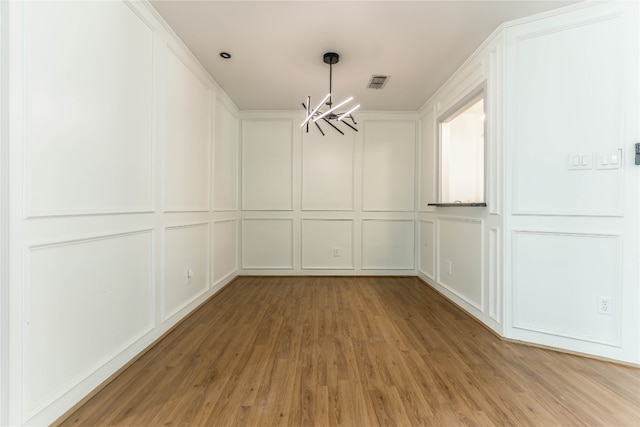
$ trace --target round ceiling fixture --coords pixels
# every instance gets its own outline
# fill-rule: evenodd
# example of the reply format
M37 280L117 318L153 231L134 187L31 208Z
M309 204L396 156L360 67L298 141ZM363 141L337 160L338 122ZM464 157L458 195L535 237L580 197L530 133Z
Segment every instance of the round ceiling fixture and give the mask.
M324 54L323 59L324 63L332 65L337 64L339 61L339 55L336 53L332 52L328 52Z
M231 54L227 52L220 52L219 56L223 58L224 59L229 59L231 58Z

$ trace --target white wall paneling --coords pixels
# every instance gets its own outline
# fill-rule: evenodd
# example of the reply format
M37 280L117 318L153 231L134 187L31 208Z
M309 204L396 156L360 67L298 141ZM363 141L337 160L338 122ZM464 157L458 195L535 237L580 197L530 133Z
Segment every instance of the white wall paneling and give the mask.
M397 121L387 120L365 120L364 125L362 188L362 211L415 211L414 199L415 177L416 137L416 120Z
M251 219L242 219L242 246L242 267L246 269L293 269L293 220L286 218L267 218L263 219L253 218Z
M511 142L505 148L507 187L505 205L510 215L505 233L505 282L513 288L505 288L507 337L640 364L639 303L639 251L638 230L640 169L633 164L633 143L640 141L639 70L638 32L640 17L637 2L597 2L509 28L505 31L505 140ZM613 315L598 314L598 297L612 297ZM601 164L599 153L617 154L619 164L613 169ZM586 156L586 167L574 169L569 162L572 155Z
M237 259L238 249L238 219L232 219L230 220L219 220L213 222L213 284L214 286L237 271L238 265Z
M362 223L362 270L372 269L385 270L414 270L415 231L414 220L367 219L366 219Z
M205 292L209 286L209 224L205 223L166 227L164 235L164 273L163 302L163 321L168 319Z
M419 159L420 195L419 211L423 212L420 219L420 263L434 263L430 271L419 266L419 275L447 297L498 333L502 332L502 265L501 253L503 234L493 233L489 229L501 230L503 226L501 204L503 188L502 155L502 88L504 84L501 70L503 58L503 34L498 30L485 41L471 57L464 63L423 107L420 112L420 155ZM483 89L486 115L485 124L485 177L484 188L487 208L443 207L428 207L426 204L435 202L438 194L440 161L438 121L476 94ZM424 247L425 243L434 245L433 255Z
M437 242L438 262L437 273L438 283L458 297L478 310L483 311L483 260L484 256L483 233L483 220L441 217L437 220Z
M187 211L209 211L210 155L210 116L211 93L206 83L202 81L198 73L193 71L189 59L182 59L182 53L177 52L168 44L164 50L164 88L165 92L164 131L165 140L164 153L165 177L164 210L168 212Z
M30 418L78 383L153 328L153 235L151 229L135 232L70 241L29 245L26 252L25 272L27 277L24 296L25 309L24 336L24 418Z
M112 1L108 2L8 2L0 4L0 23L2 143L0 165L2 177L0 206L1 222L9 221L8 254L1 247L3 307L0 319L0 425L50 425L237 275L239 248L239 114L235 106L147 2ZM5 198L9 198L9 218L5 218ZM213 163L216 152L218 164L213 177ZM190 266L194 276L185 277Z
M420 272L433 281L437 280L435 276L436 256L437 252L436 243L435 224L433 220L429 220L419 219L419 240L420 244L419 251L419 264L418 268Z
M623 212L624 169L598 169L596 153L608 151L616 152L624 147L623 138L625 126L625 95L631 89L627 84L628 62L624 32L624 16L620 13L606 16L599 15L588 18L569 19L555 25L537 25L528 32L522 31L510 39L512 80L511 98L513 113L510 123L514 144L512 201L514 214L622 216ZM583 170L568 170L569 157L573 152L593 157L593 166Z
M302 219L302 240L301 261L302 269L333 269L337 270L354 268L353 259L354 251L353 220L349 219Z
M257 210L288 211L293 210L293 121L289 119L252 119L243 121L242 132L242 210Z
M27 53L24 59L25 144L26 184L24 200L28 216L39 216L152 211L153 148L152 143L153 91L154 82L152 57L153 33L144 20L123 2L74 3L70 2L24 3L24 48ZM100 55L86 55L93 51L99 51Z
M504 169L502 161L503 157L502 119L503 97L503 43L495 43L488 54L488 77L486 86L485 107L485 159L486 189L485 198L491 215L503 215L503 181Z
M437 202L438 166L435 161L438 157L438 134L434 107L427 109L425 115L420 118L420 147L419 170L419 203L418 210L423 211L434 210L428 206L428 204Z
M214 183L212 187L214 190L213 201L213 207L215 211L234 211L238 209L238 193L239 147L238 140L239 120L229 108L229 107L217 97L214 110L215 135L214 144L214 171L213 175Z
M621 236L515 230L513 238L514 327L611 345L619 345L621 310ZM605 315L598 313L598 300L601 296L612 298L612 315ZM585 260L599 260L596 262L585 262Z
M502 246L502 234L501 229L493 227L488 228L489 235L488 258L488 313L490 317L498 323L502 323L502 263L503 259Z
M355 131L341 136L336 132L326 133L325 137L313 129L308 133L303 133L302 144L302 210L337 210L350 211L354 209L354 169Z
M9 50L9 42L6 36L9 32L8 21L8 6L5 2L0 4L0 34L4 34L0 39L0 425L8 425L9 411L9 330L9 311L10 307L9 298L9 234L10 230L9 223L9 164L9 140L8 136L9 110L9 94L8 90L9 74L8 54Z

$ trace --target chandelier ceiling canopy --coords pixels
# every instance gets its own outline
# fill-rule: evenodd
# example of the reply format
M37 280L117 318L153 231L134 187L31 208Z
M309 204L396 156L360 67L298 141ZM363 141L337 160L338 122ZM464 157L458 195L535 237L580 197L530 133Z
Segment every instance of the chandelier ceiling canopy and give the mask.
M334 52L326 52L323 57L324 63L329 64L329 92L315 108L311 110L311 96L307 97L306 103L301 103L306 112L306 116L300 127L306 126L306 132L309 132L309 124L313 123L324 137L325 133L318 122L324 122L343 135L345 134L338 126L342 124L357 132L356 122L352 114L355 110L359 108L359 104L351 108L345 106L353 100L352 96L334 105L332 98L332 67L339 62L339 55ZM347 112L337 112L342 107L348 108Z

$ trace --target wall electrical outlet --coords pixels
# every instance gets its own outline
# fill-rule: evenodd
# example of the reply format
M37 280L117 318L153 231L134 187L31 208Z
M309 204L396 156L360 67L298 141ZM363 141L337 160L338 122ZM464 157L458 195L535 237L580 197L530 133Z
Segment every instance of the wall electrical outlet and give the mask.
M333 253L334 257L339 257L341 256L340 249L339 247L334 247L334 251Z
M601 314L612 315L613 313L613 301L611 297L599 297L598 300L598 312Z
M189 266L186 270L186 276L189 281L192 277L193 277L194 273L192 268L190 267Z
M446 271L448 274L452 274L452 262L449 260L447 260L446 263Z

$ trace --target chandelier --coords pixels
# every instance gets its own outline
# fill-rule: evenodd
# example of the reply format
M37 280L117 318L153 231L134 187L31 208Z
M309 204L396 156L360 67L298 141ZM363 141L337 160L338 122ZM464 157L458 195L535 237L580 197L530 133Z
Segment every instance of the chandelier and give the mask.
M332 66L339 62L339 54L332 52L326 52L323 57L324 63L329 64L329 92L319 104L312 110L310 106L312 97L308 96L306 103L301 103L306 112L306 117L300 126L302 129L306 124L306 132L309 132L309 124L314 123L320 132L324 137L325 133L318 123L320 121L329 125L344 136L344 132L337 125L341 123L355 131L358 131L355 126L357 124L352 114L355 110L359 108L359 104L345 112L335 112L340 108L346 105L352 101L354 97L350 97L334 106L332 100ZM352 121L349 123L345 120Z

